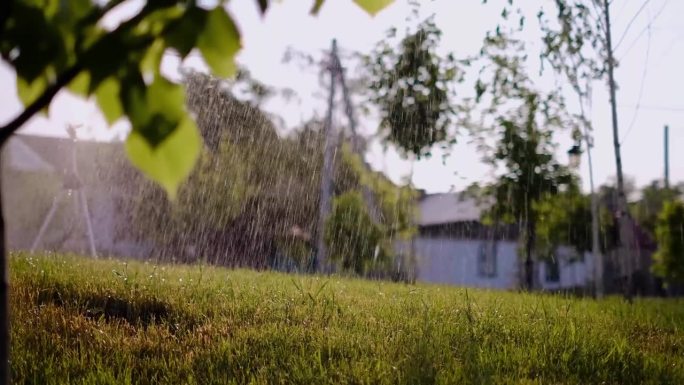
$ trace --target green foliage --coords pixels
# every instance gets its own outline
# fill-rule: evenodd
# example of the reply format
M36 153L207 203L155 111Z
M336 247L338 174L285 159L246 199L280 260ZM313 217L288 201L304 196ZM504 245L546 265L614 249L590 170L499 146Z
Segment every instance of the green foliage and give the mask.
M653 267L655 273L663 278L669 283L684 284L684 204L680 201L669 201L664 204L663 209L659 215L656 227L656 237L658 244L658 249L653 256L655 263Z
M604 77L607 73L608 54L605 38L605 30L603 8L603 1L591 0L587 1L555 0L556 1L540 4L537 17L541 41L541 50L538 55L542 73L548 65L554 73L562 78L561 89L567 85L578 98L579 108L573 119L568 122L575 140L587 140L592 130L591 120L586 116L585 109L591 105L590 97L593 82ZM504 24L497 24L496 31L497 36L508 26L505 33L514 34L522 31L531 24L525 22L525 13L522 7L530 5L523 1L516 2L512 0L504 3L501 13ZM517 18L510 17L515 14Z
M280 138L268 117L247 103L241 102L223 91L222 81L194 73L187 78L188 99L189 109L194 112L206 146L198 166L180 188L177 202L169 204L154 186L131 178L125 172L121 176L126 186L134 186L131 195L141 198L127 207L125 211L134 213L131 228L141 239L153 239L156 244L155 253L160 257L191 261L204 258L213 263L265 267L278 249L301 254L302 242L290 233L295 225L310 233L316 217L319 157L317 143L318 138L307 131L285 138ZM298 259L304 259L305 255L298 255Z
M641 190L641 198L630 206L632 216L639 224L643 228L648 231L651 236L655 236L655 230L659 215L662 211L665 203L676 199L682 195L682 191L678 187L670 188L666 188L661 186L658 181L653 181L652 183Z
M312 121L289 135L281 138L267 115L250 103L238 101L225 90L223 81L199 73L187 76L188 106L194 113L206 146L198 165L180 188L176 203L168 203L159 188L131 176L126 168L120 168L120 185L131 186L130 195L136 199L124 204L122 211L132 213L130 225L124 230L143 240L154 242L154 256L167 260L195 261L201 258L216 264L266 267L276 258L283 255L291 259L302 269L307 269L313 252L311 239L317 230L319 193L323 140L320 122ZM373 172L345 145L338 153L333 181L336 194L369 190L378 212L373 214L380 229L383 244L390 245L397 240L404 240L414 231L410 223L412 189L397 187L382 174Z
M569 188L574 184L574 179L568 169L557 162L554 157L555 145L553 138L554 130L562 130L565 126L564 102L556 91L545 95L536 89L527 74L525 66L526 56L524 44L501 33L486 37L481 54L483 66L476 84L477 101L485 106L484 116L492 122L491 127L483 128L484 133L492 132L499 138L494 149L489 150L487 158L494 167L503 170L496 183L487 192L496 200L488 214L492 219L511 223L516 221L535 222L533 205L547 195Z
M540 56L543 62L550 64L553 70L567 79L574 90L581 98L588 97L592 81L599 79L606 74L607 51L605 43L603 16L603 3L597 6L589 7L581 2L564 0L558 0L554 2L556 13L550 19L542 8L537 15L540 25L542 34L543 50Z
M395 1L393 0L354 0L358 5L371 15L374 16L383 9ZM317 0L316 9L320 8Z
M184 58L192 47L198 46L212 69L223 76L231 75L232 61L239 47L239 35L226 11L219 5L208 11L194 4L173 1L149 2L134 16L111 31L104 30L99 23L121 2L113 0L102 5L89 1L75 1L65 5L56 0L51 0L46 3L25 0L13 2L0 43L1 54L17 71L19 93L23 102L29 106L52 87L61 88L67 86L75 93L87 97L94 94L108 122L113 123L125 114L131 122L133 129L127 144L128 153L133 163L147 175L161 184L173 197L180 182L190 173L199 152L200 142L195 125L185 112L183 88L164 78L160 72L161 58L164 51L170 49L177 50Z
M335 200L340 206L334 206L334 212L328 220L326 227L326 242L337 255L331 258L338 261L344 270L377 277L387 277L398 278L394 273L405 274L410 272L396 270L403 264L406 271L413 268L410 261L400 262L403 257L394 247L400 242L407 242L416 230L412 220L415 215L414 198L416 192L409 187L397 187L381 173L371 171L359 156L351 151L350 146L342 145L341 158L336 167L334 180ZM371 251L368 245L375 245Z
M412 203L417 193L409 187L399 187L395 185L382 173L369 170L360 157L352 152L349 146L345 145L342 148L342 159L336 171L335 188L338 194L353 191L362 191L364 187L369 188L372 195L373 202L379 212L374 214L375 218L385 229L385 236L389 242L396 240L408 240L415 230L412 224L412 220L416 213Z
M533 82L526 73L527 54L524 43L509 37L497 29L496 34L486 36L481 53L482 68L475 86L476 97L475 101L483 106L483 120L478 135L493 134L499 138L494 148L482 147L487 153L486 158L499 174L496 181L485 192L494 202L484 214L485 222L521 223L520 244L525 256L524 283L529 290L534 284L533 263L537 238L536 234L538 214L534 207L547 196L572 189L576 182L570 171L554 159L555 145L553 138L554 131L566 128L567 118L562 94L557 90L544 94L536 89Z
M338 277L302 276L198 266L176 266L71 257L17 255L10 259L12 283L12 367L14 383L67 384L278 384L423 384L428 383L547 384L684 384L684 304L681 299L635 299L632 305L617 298L594 300L425 285L409 285Z
M378 44L375 52L365 59L370 73L370 83L371 101L379 107L381 115L381 126L385 140L397 145L400 150L418 157L429 156L431 148L434 144L451 140L449 129L455 112L450 99L450 83L457 79L460 71L454 58L451 54L444 58L440 57L436 51L442 33L431 18L420 24L416 31L408 31L397 47L393 47L385 41ZM391 30L388 37L394 37L396 30Z
M539 256L543 258L551 258L557 247L564 245L571 246L575 249L577 256L581 258L584 253L592 251L592 229L591 198L576 191L569 191L557 194L547 195L534 204L534 208L537 219L536 227L537 241L536 249ZM614 223L613 217L607 209L603 208L600 212L600 234L599 232L601 251L604 253L613 246L610 242L610 232Z
M204 30L198 35L197 45L207 63L216 75L224 77L232 76L236 69L233 60L225 60L235 56L240 48L240 36L238 31L232 20L223 9L216 8L208 13L204 22Z
M567 169L556 162L552 153L553 148L551 143L552 135L550 131L538 127L535 120L537 112L537 95L531 95L527 98L525 108L514 118L501 118L500 123L502 127L498 144L493 161L495 165L502 165L506 171L500 176L490 192L495 199L495 203L490 210L488 215L505 222L513 223L519 220L526 221L534 221L535 212L532 208L534 204L548 194L555 194L573 183L573 178Z
M133 130L127 144L127 150L132 162L148 176L163 186L171 197L175 196L177 188L192 170L201 148L195 125L185 111L183 88L169 82L160 72L162 55L168 50L176 51L183 59L196 47L214 74L225 77L231 77L237 70L233 60L241 47L239 31L221 1L209 10L194 2L170 0L146 2L140 11L111 30L105 30L101 23L123 0L98 1L82 0L65 2L58 0L18 0L11 3L8 14L0 17L0 55L16 70L18 95L31 114L48 107L52 98L60 89L67 87L73 92L84 97L94 96L110 125L125 115L130 119ZM372 15L390 4L391 0L357 0L358 4ZM257 0L261 12L266 12L268 1ZM8 132L18 129L22 122L4 127ZM315 9L319 9L324 1L316 1Z
M375 223L369 214L362 196L360 192L348 192L334 198L333 209L326 223L325 238L331 260L339 264L344 271L350 271L360 275L364 274L371 263L382 261L387 256L386 245L382 245L383 231L379 225Z
M193 121L186 117L174 130L173 134L160 143L156 147L152 147L142 134L134 131L130 134L126 142L126 150L131 162L152 179L158 182L165 188L171 199L175 199L177 188L181 181L185 179L192 169L199 152L201 140Z

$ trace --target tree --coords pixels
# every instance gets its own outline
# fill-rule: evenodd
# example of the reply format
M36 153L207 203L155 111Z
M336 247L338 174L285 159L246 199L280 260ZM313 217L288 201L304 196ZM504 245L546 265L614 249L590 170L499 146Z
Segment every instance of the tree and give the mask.
M162 190L138 177L127 167L116 167L114 176L122 185L132 187L130 202L123 202L120 211L132 214L125 230L140 239L154 241L154 257L189 262L204 258L210 263L232 266L269 267L276 255L290 257L303 269L308 269L312 249L305 236L315 232L317 224L318 186L321 168L322 124L314 120L284 137L279 136L273 124L259 108L238 100L224 86L222 80L195 73L186 77L189 109L194 113L206 146L198 165L180 188L176 202L166 201ZM370 171L361 159L345 145L338 153L339 160L334 171L334 190L338 196L368 188L379 211L377 221L384 244L389 245L410 235L411 190L395 186L381 174ZM360 238L372 235L361 231Z
M373 262L383 262L389 255L387 249L388 245L383 242L383 229L373 221L366 207L361 193L357 191L350 191L334 198L332 213L326 222L325 235L325 240L328 247L331 261L339 263L343 271L353 272L359 275L364 274Z
M174 50L184 59L195 47L199 50L214 74L229 77L235 70L233 59L240 48L240 34L222 2L208 10L193 1L149 1L134 15L111 30L104 30L101 21L125 0L111 0L106 2L17 0L3 2L0 11L0 54L16 71L19 96L27 108L14 119L0 128L0 146L33 115L48 108L53 97L64 88L85 97L94 96L109 124L125 116L131 121L132 129L126 142L126 151L131 162L145 174L162 185L171 197L175 196L178 186L191 171L200 152L201 142L195 124L185 111L183 88L164 77L160 71L161 58L166 50ZM4 223L0 223L3 238L0 247L0 342L0 382L9 383L9 337L7 293L8 289L4 237ZM363 8L373 15L392 2L388 0L354 0ZM269 4L268 0L256 0L260 10L265 13ZM325 0L316 0L311 13L317 13Z
M574 178L567 168L559 164L554 158L553 132L566 127L568 119L565 114L563 99L556 91L545 95L535 89L525 72L525 62L527 55L523 44L498 31L495 35L486 37L481 54L483 62L482 76L476 83L476 101L485 105L484 116L492 121L491 126L481 128L485 132L492 130L499 139L487 159L495 169L504 169L502 173L488 190L488 195L494 199L494 203L484 215L490 220L521 224L521 245L524 251L523 286L529 290L534 286L534 251L536 243L538 214L534 208L536 204L549 195L556 194L574 185Z
M532 289L534 284L533 270L538 214L533 208L540 200L550 194L555 194L571 183L572 178L569 172L553 160L553 153L549 147L549 133L542 130L535 123L537 96L531 94L527 100L524 115L512 119L503 118L499 121L503 128L495 156L497 165L503 165L506 170L492 186L491 195L495 198L495 202L486 215L496 220L512 223L521 223L523 227L521 242L523 245L525 257L524 264L524 286L528 289Z
M591 198L584 195L576 188L572 188L566 191L553 195L547 195L537 202L534 207L537 217L537 241L536 250L541 258L551 258L558 246L565 245L573 247L577 256L581 258L585 252L592 252L591 215ZM600 251L604 253L615 245L611 233L614 222L611 214L606 208L600 212Z
M452 54L440 58L436 51L441 35L441 31L430 17L418 25L415 31L408 30L396 48L385 41L378 43L375 52L365 58L370 84L370 100L380 111L382 133L385 140L396 145L405 154L411 154L418 157L429 156L432 146L437 143L454 143L453 133L450 128L455 112L451 96L451 83L459 78L461 72L457 62ZM388 33L388 40L396 37L396 29L391 29Z
M668 284L684 284L684 204L680 201L669 201L664 204L663 209L659 215L656 226L656 237L658 244L658 249L653 257L655 261L653 268L654 273L664 278Z
M650 182L652 183L641 190L641 198L631 206L631 211L634 218L640 226L646 230L653 237L655 237L658 218L666 202L674 200L681 196L682 191L675 187L670 188L662 187L659 181Z

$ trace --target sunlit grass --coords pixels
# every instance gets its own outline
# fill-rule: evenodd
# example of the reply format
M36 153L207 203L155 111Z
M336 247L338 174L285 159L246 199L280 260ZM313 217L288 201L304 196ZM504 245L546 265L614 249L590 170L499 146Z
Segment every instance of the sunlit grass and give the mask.
M421 285L416 286L333 277L312 277L195 266L175 266L58 256L33 257L18 254L11 258L12 298L12 367L16 383L122 384L329 383L545 383L684 384L684 300L637 300L632 306L615 297L601 301Z

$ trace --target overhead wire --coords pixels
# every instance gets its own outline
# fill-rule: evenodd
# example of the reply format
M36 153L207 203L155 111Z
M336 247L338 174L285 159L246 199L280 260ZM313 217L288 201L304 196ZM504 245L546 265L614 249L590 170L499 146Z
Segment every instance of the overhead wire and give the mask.
M654 19L651 19L648 24L648 34L647 47L642 75L640 83L640 87L637 102L636 108L629 126L620 142L621 145L628 137L634 127L640 111L640 107L643 95L646 77L647 77L651 46L652 35L650 27Z
M650 2L650 0L646 0L641 6L638 10L633 16L627 24L627 25L622 35L618 41L615 45L614 50L617 50L620 45L624 40L628 33L632 25L641 13L646 7Z
M619 60L622 60L631 50L640 39L647 30L652 27L653 22L660 16L668 4L669 0L664 0L663 4L659 10L651 20L640 32L637 36L627 48L623 53Z
M652 110L657 111L672 112L676 113L679 112L684 113L684 107L659 106L645 105L642 105L638 106L641 110ZM630 108L633 109L637 108L637 106L635 105L620 105L617 107L622 109L626 108Z

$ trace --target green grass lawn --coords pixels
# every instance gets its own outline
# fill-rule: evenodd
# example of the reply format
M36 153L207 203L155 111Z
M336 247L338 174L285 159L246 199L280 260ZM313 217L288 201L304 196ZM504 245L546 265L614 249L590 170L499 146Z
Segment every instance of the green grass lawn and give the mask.
M422 285L407 285L334 277L312 277L195 266L175 266L58 256L32 257L17 254L11 258L12 297L12 369L16 383L53 384L117 384L336 383L373 384L417 383L684 384L684 300L636 300L632 306L615 297L601 301Z

